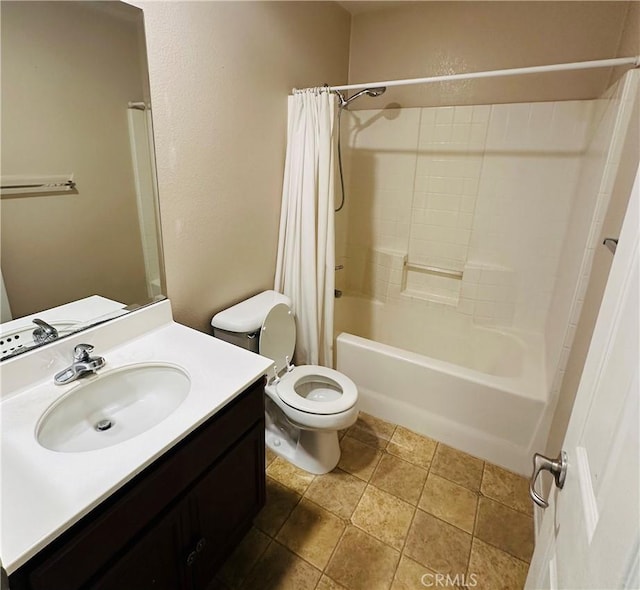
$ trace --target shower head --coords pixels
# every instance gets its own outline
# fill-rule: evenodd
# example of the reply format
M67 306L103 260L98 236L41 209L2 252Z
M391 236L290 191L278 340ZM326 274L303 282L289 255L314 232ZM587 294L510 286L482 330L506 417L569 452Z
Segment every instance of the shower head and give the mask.
M376 87L378 88L366 89L365 92L368 96L374 97L377 97L381 95L386 91L386 87Z
M339 99L340 103L340 108L344 108L352 101L361 96L366 94L368 96L373 97L377 97L381 95L386 91L386 87L378 87L374 88L370 88L364 89L358 92L352 96L345 99L343 95L339 91L335 91Z

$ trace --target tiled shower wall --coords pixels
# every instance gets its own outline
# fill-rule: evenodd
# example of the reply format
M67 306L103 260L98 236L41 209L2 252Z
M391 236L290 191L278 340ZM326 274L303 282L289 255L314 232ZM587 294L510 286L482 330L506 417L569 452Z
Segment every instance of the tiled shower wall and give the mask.
M337 255L346 269L338 275L338 287L380 299L419 305L444 304L480 322L543 332L571 206L578 180L581 161L589 142L595 101L569 101L565 102L355 111L342 113L347 199L344 214L337 217Z
M596 102L594 117L593 135L586 153L558 267L557 278L546 322L545 338L549 385L553 395L559 391L582 308L591 270L595 248L602 247L601 232L622 157L622 151L627 133L638 133L637 123L631 124L633 110L637 108L640 85L640 71L631 70L605 93L603 99Z
M420 121L418 130L417 147L418 153L416 165L409 237L409 259L417 263L461 271L467 261L475 208L481 174L490 110L489 106L459 107L417 109Z

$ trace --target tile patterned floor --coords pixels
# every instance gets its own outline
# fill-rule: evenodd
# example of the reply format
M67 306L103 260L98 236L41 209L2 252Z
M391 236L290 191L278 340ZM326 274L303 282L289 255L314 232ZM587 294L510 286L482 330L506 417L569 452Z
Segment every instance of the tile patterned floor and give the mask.
M479 590L519 590L523 587L533 548L532 510L524 478L400 427L361 413L360 420L341 437L342 456L338 467L329 474L314 477L267 452L267 504L255 520L254 525L217 575L220 590L409 590L431 587L472 588Z

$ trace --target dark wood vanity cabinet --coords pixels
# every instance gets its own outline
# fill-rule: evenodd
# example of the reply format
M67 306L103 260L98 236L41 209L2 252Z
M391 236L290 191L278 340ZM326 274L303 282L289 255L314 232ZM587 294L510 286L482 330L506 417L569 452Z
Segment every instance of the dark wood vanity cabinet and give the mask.
M265 500L264 439L264 393L262 380L250 387L209 420L41 552L10 576L10 590L204 590L213 582L214 574L248 529Z

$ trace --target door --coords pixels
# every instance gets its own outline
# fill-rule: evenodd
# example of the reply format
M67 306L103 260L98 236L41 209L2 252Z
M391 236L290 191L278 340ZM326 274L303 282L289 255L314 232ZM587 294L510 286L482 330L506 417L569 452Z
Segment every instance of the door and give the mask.
M563 446L568 460L565 485L561 491L554 485L548 500L525 588L597 589L640 588L640 514L639 367L639 265L640 168L635 181L614 259Z

